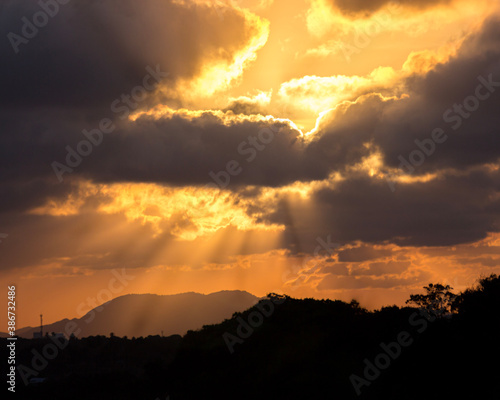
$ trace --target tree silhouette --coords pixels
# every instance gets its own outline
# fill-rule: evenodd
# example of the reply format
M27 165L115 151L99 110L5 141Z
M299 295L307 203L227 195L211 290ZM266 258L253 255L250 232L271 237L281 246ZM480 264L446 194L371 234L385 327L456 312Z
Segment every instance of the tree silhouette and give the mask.
M475 287L467 289L456 298L453 304L453 310L464 315L471 315L483 317L497 313L500 305L500 277L492 273L491 275L481 278Z
M457 296L452 292L453 288L449 285L435 284L430 283L428 286L424 286L426 293L424 294L411 294L410 299L406 301L406 304L413 304L424 309L429 313L439 317L452 311L452 306Z

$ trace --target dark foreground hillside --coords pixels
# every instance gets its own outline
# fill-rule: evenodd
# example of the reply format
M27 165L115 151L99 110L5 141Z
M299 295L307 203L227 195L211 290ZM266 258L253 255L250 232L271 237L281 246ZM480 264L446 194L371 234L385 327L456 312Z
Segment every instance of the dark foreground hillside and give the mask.
M180 336L131 339L99 337L74 339L40 370L39 377L47 378L44 383L25 385L18 374L15 398L32 399L171 399L432 399L465 398L484 399L500 399L499 365L500 345L499 340L500 278L492 276L480 281L477 287L454 297L441 286L429 286L427 296L413 297L413 303L421 307L390 307L374 312L365 311L355 302L301 300L275 295L244 312L235 314L232 319ZM48 340L18 340L18 363L33 369L33 350L41 354ZM2 340L2 353L6 342Z

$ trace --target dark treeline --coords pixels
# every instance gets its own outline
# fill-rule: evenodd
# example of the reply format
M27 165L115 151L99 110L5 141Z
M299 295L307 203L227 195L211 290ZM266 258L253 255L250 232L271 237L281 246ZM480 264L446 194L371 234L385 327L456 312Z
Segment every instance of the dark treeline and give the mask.
M376 311L368 311L355 302L306 299L301 300L273 294L250 309L216 325L204 326L200 331L190 331L184 336L133 338L106 337L102 336L71 340L38 374L46 381L25 386L18 374L15 398L32 399L130 399L138 400L227 399L444 399L453 398L500 399L499 358L500 277L492 275L481 279L475 287L455 295L450 287L437 284L425 286L424 293L411 296L406 307L386 307ZM18 363L34 370L32 365L34 354L41 354L51 338L17 341ZM1 351L5 352L5 339Z

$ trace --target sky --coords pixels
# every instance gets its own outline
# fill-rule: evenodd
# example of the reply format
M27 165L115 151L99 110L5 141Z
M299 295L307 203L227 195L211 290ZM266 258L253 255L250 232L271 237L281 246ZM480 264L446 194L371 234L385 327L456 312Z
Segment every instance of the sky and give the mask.
M95 306L127 293L210 293L222 290L245 290L258 296L273 292L303 297L355 300L370 309L403 302L429 282L449 284L458 292L473 284L480 276L500 272L500 6L495 0L407 0L396 2L381 0L141 0L48 0L40 2L20 0L0 2L0 284L16 286L17 326L37 325L42 312L46 323L81 316Z

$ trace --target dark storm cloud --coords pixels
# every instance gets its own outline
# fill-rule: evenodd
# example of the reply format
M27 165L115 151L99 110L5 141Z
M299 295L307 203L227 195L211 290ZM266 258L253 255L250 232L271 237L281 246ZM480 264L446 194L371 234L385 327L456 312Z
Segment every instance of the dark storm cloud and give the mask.
M387 249L375 249L370 246L363 245L358 247L346 249L339 251L338 256L338 262L361 262L384 257L390 256L392 253L392 251Z
M375 180L365 177L353 177L337 184L334 189L322 189L314 192L309 202L302 202L293 198L283 199L279 204L276 212L269 217L270 222L286 224L285 238L287 247L294 249L297 243L305 244L309 243L314 244L316 237L325 237L330 234L332 242L345 243L357 241L376 243L392 242L404 246L445 246L476 241L486 237L488 232L497 232L500 227L500 200L497 195L499 189L500 171L494 173L476 172L460 176L444 175L439 179L431 181L398 186L397 192L390 192L384 180Z
M353 15L368 15L388 5L396 5L406 7L412 9L423 9L441 4L448 4L453 0L328 0L328 2L343 13Z
M244 121L236 122L228 126L223 125L220 120L208 114L192 121L177 117L157 120L143 118L132 124L125 124L119 135L110 135L100 154L93 160L89 160L81 170L90 177L102 181L119 181L123 180L165 182L176 185L189 184L203 185L216 182L209 176L212 171L218 178L224 188L227 176L227 164L233 160L238 162L240 173L231 177L230 186L235 187L248 184L271 186L277 186L297 180L308 180L311 176L326 177L325 171L321 171L316 165L305 158L303 152L304 144L297 132L284 123L252 122ZM290 160L295 160L295 165L290 164Z
M390 261L386 262L374 262L369 264L369 268L365 269L359 268L354 270L352 273L353 276L383 276L389 274L400 274L405 271L410 267L411 263L406 261Z
M336 263L335 265L322 267L320 271L319 272L323 274L327 274L335 276L345 276L349 275L348 263Z
M231 176L230 187L239 187L248 184L270 186L277 186L297 180L322 179L329 173L312 159L306 157L304 152L305 144L299 133L284 122L255 122L240 120L227 125L209 112L199 117L190 119L177 116L159 119L143 117L133 122L114 119L115 129L111 134L103 134L101 144L92 147L92 152L84 157L72 173L62 173L63 185L83 177L99 182L115 182L128 181L165 183L175 185L200 185L220 183L219 187L224 187L227 175L227 165L234 160L239 164L237 176ZM0 135L0 165L6 172L3 178L5 184L31 186L26 183L35 180L42 194L45 190L39 186L58 184L58 179L52 167L53 161L67 165L68 146L75 152L80 142L88 140L81 131L92 131L99 127L100 118L83 118L75 112L49 112L44 114L36 112L14 113L0 112L0 121L4 121L8 134ZM109 111L103 117L114 118ZM64 193L63 188L57 188L56 192Z
M23 212L31 209L46 203L47 200L65 198L77 190L77 185L73 183L69 183L62 185L50 179L43 179L39 180L35 179L23 181L15 180L2 180L0 187L0 213L11 212Z
M179 79L192 77L199 73L203 64L216 58L230 61L234 51L247 42L252 33L241 14L229 8L224 13L224 24L214 7L191 3L181 4L171 1L148 0L138 1L126 0L90 1L76 0L60 5L58 12L39 28L37 33L25 43L12 45L7 35L11 33L22 36L26 20L32 23L34 16L42 10L37 1L22 0L13 2L3 2L1 19L0 64L0 105L4 107L75 106L89 108L104 105L109 109L109 103L116 97L142 82L146 67L159 65L162 71L170 74L165 82L172 83Z
M420 250L422 254L434 257L441 255L449 257L458 257L462 256L464 258L462 259L474 257L478 258L482 256L491 255L500 255L500 246L479 244L481 245L469 246L462 246L451 248L428 248Z

